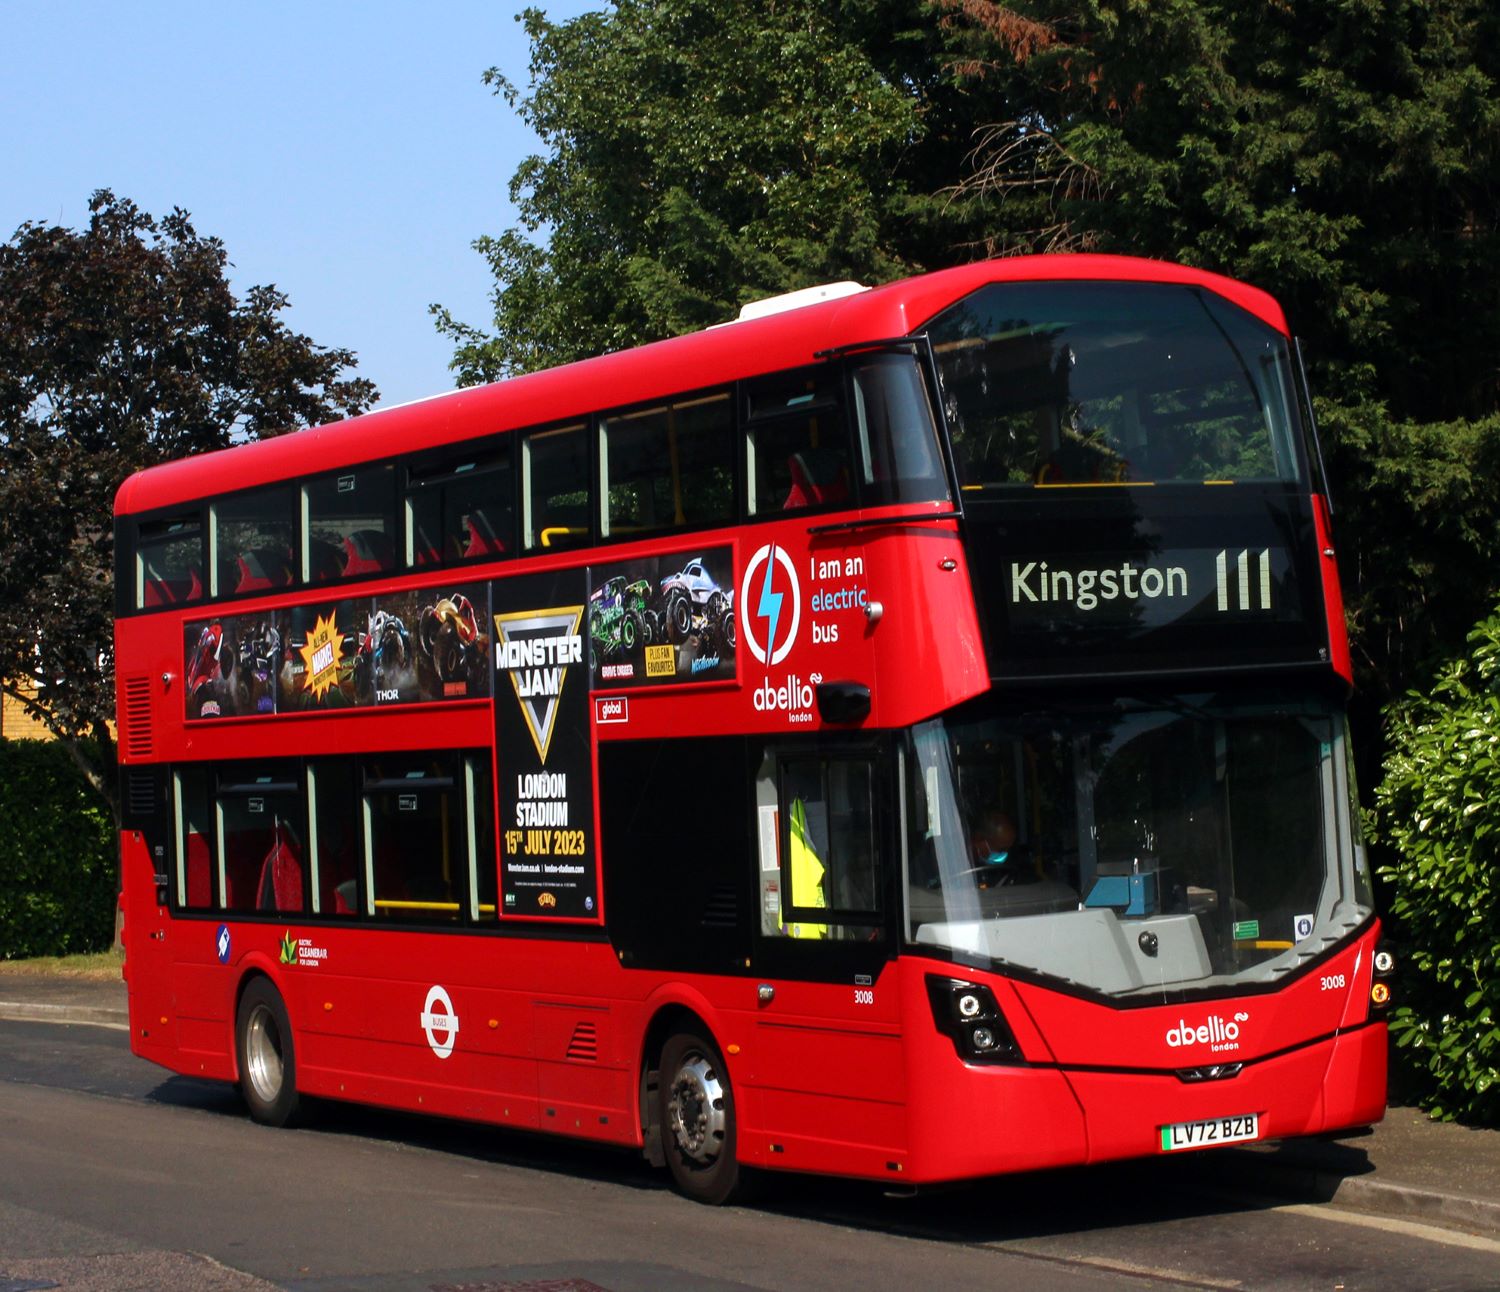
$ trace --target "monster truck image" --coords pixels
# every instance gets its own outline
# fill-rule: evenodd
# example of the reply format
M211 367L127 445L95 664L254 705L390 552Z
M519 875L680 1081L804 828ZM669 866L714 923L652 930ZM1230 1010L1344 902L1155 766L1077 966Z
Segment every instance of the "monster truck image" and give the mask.
M283 660L281 633L271 620L263 620L243 633L239 640L235 683L237 713L275 712L277 679Z
M663 579L660 584L659 597L667 640L677 645L691 635L705 635L733 650L735 642L735 630L732 589L726 592L710 574L701 557L687 562L682 570Z
M411 644L408 630L400 617L380 609L368 619L367 631L361 635L354 662L356 697L360 703L369 704L380 690L393 689L396 681L409 667L411 656Z
M653 644L661 634L660 617L647 606L652 588L646 579L628 583L623 576L614 576L590 594L589 611L590 636L598 659L603 660L631 654L639 647Z
M463 681L475 686L483 681L487 640L481 633L473 606L465 594L456 593L422 609L419 624L419 636L422 650L432 663L440 683Z

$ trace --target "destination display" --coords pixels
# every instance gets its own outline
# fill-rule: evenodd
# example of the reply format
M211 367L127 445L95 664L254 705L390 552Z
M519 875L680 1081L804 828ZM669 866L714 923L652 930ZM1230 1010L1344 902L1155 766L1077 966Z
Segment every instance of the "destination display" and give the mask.
M1186 491L1172 498L1144 490L1105 500L1092 491L1087 502L1053 498L1014 504L973 502L966 506L967 549L986 632L986 647L992 678L1015 678L1274 665L1327 664L1329 646L1315 529L1308 500L1284 489L1225 489Z
M1152 628L1182 621L1294 620L1298 617L1290 552L1283 548L1220 549L1174 549L1143 558L1120 558L1117 553L1095 552L1049 557L1043 554L1013 557L1008 560L1006 583L1009 623L1015 629L1086 622Z

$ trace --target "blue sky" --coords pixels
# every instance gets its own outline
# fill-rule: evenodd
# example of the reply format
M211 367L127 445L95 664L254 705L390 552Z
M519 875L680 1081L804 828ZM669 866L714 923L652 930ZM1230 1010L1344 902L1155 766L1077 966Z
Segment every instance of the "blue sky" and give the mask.
M518 163L538 145L504 102L480 83L483 71L495 65L524 89L530 52L514 6L439 0L424 6L323 0L318 3L95 2L0 0L6 66L0 82L0 241L26 220L82 226L91 192L107 186L157 216L178 205L191 213L198 232L224 241L236 290L272 281L292 298L286 322L322 345L354 348L361 373L376 382L387 405L451 389L451 345L436 334L426 307L439 301L467 322L488 326L491 276L470 242L514 222L507 184ZM539 0L555 21L601 6L596 0Z

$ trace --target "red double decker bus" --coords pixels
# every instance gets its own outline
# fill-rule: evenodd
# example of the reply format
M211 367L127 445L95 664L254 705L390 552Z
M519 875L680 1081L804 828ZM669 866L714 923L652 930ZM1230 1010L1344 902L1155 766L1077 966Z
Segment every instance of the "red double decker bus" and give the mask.
M910 1185L1328 1131L1378 1120L1385 1104L1387 987L1342 714L1351 674L1323 481L1297 359L1280 308L1259 290L1203 272L1126 258L1074 256L985 262L867 291L849 283L751 307L732 325L153 469L129 479L117 498L123 896L133 1050L171 1070L239 1083L253 1117L285 1123L306 1094L638 1146L694 1198L728 1200L750 1167L829 1173Z

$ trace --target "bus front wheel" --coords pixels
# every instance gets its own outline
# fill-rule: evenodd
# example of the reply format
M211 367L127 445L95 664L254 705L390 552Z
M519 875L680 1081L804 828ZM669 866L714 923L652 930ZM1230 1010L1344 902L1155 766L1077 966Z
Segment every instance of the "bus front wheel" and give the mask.
M693 1032L679 1032L668 1039L661 1056L659 1095L662 1137L667 1163L677 1189L693 1200L716 1206L739 1197L745 1184L736 1153L735 1106L727 1069L714 1044Z
M253 1119L265 1125L284 1126L292 1122L298 1111L299 1099L296 1087L295 1052L291 1027L281 996L266 978L256 978L247 985L239 1003L236 1031L240 1089Z

